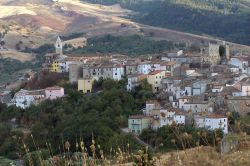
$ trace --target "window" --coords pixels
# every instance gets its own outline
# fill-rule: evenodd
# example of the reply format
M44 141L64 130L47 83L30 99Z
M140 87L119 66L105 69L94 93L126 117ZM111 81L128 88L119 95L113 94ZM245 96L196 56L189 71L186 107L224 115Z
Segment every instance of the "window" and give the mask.
M157 80L157 75L156 78Z

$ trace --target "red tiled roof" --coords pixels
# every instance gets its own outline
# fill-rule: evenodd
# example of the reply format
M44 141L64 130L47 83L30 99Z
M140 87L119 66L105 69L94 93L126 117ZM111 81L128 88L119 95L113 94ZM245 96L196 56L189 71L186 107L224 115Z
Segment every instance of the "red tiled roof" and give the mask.
M53 87L49 87L44 90L59 90L63 87L55 86Z
M151 72L150 71L149 75L154 75L158 74L162 72L162 70L156 70Z
M165 62L161 63L161 66L165 66L163 65L167 66L171 66L177 63L175 61L171 61L169 62Z

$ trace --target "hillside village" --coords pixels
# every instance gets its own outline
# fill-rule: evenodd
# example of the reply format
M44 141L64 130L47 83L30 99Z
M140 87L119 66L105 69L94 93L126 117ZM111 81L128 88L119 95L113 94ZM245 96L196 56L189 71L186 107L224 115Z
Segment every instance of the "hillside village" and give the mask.
M141 133L143 129L151 128L155 130L166 125L194 125L199 128L216 129L221 129L225 135L229 133L228 120L227 112L237 112L243 116L249 113L250 99L250 80L249 76L250 71L249 62L249 56L245 55L232 55L228 44L220 41L212 42L206 47L200 49L200 53L190 53L180 50L173 52L167 52L162 54L151 56L135 57L135 58L122 55L103 55L81 56L68 56L63 54L63 42L58 36L55 46L56 53L46 54L43 66L43 70L57 73L63 73L67 75L71 84L77 84L78 90L85 94L93 92L93 85L94 81L106 79L121 80L127 77L127 91L132 91L145 81L152 86L152 91L155 95L156 99L145 102L145 107L141 110L142 114L131 115L128 119L128 131L137 135ZM3 91L0 96L1 102L16 106L24 109L34 104L38 104L47 99L51 100L64 97L64 88L56 86L31 91L22 89L11 98L10 92Z

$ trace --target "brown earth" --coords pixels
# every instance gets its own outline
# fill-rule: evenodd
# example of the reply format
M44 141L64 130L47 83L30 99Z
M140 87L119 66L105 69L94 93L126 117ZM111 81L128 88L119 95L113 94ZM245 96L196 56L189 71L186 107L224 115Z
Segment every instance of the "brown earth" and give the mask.
M23 41L23 47L28 47L35 48L42 44L54 42L58 35L65 35L82 32L86 33L86 37L89 37L107 34L120 35L142 34L149 37L150 32L154 33L153 39L158 40L169 40L188 43L190 44L195 43L208 42L214 39L213 37L202 36L190 34L168 29L160 28L139 24L122 17L132 13L131 11L122 9L119 5L109 6L105 6L80 2L79 0L59 0L57 3L45 0L36 0L31 2L27 0L20 0L16 1L10 0L0 0L0 5L4 5L5 11L9 8L13 12L9 12L7 17L5 12L0 12L0 32L1 30L1 25L6 25L10 28L5 38L7 48L15 49L16 45L19 41ZM233 49L238 49L243 50L243 53L250 54L250 47L242 45L230 43ZM122 27L121 24L126 25L126 27Z
M0 51L0 58L9 58L18 60L22 62L30 61L34 58L31 54L19 52L15 50L3 50L5 51Z

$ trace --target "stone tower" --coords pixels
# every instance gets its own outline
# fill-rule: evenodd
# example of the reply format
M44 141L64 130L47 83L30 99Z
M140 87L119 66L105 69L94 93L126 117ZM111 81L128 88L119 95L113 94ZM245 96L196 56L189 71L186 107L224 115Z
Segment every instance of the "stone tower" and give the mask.
M209 43L209 59L210 63L212 66L220 63L221 57L220 59L220 55L219 48L220 50L220 45L218 44Z
M63 54L63 43L59 36L58 36L57 40L55 44L56 53L61 55L60 56L64 55Z

